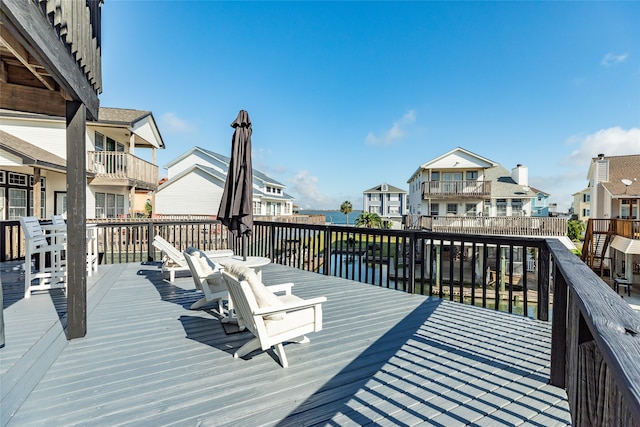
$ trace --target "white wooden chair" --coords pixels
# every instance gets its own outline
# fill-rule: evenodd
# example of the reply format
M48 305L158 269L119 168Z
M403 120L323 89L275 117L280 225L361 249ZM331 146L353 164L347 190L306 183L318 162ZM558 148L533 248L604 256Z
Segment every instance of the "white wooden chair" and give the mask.
M66 261L62 255L66 248L66 231L53 227L46 235L36 217L30 216L28 217L20 217L20 222L24 233L26 246L25 251L25 298L30 298L32 290L43 290L55 288L66 288ZM32 267L33 257L37 254L39 259L36 264ZM33 284L33 280L38 280L38 284ZM47 256L49 260L49 266L47 266Z
M254 337L235 352L234 358L241 357L259 349L266 351L273 346L283 368L287 367L288 363L284 350L283 342L305 343L310 341L304 334L321 331L322 327L322 303L326 301L326 297L321 297L305 300L291 294L292 282L279 285L265 286L258 278L254 271L236 263L231 262L226 264L222 274L223 279L227 287L237 318L239 328L251 331ZM284 292L284 295L277 295L273 292Z
M188 248L184 253L184 258L187 263L192 275L196 289L203 291L203 297L191 305L190 309L197 309L211 302L217 301L220 315L224 316L223 300L228 300L228 294L227 289L221 278L221 266L217 265L209 259L205 252L194 248Z
M190 269L183 253L165 239L158 235L156 235L153 240L152 244L163 253L162 267L162 271L168 273L170 282L174 282L176 272L189 272ZM229 257L233 256L233 250L213 250L211 251L204 251L207 256L214 259L220 257Z

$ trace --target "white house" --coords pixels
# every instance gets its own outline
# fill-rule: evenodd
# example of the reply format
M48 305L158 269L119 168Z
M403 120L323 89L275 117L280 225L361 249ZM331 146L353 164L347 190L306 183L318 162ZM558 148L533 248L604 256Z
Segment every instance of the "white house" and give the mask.
M409 213L412 217L429 216L433 217L442 216L532 216L532 199L537 198L537 193L530 188L528 180L528 167L519 164L510 171L493 161L459 147L419 166L409 179Z
M154 212L160 215L193 215L216 216L218 212L230 161L229 157L199 147L195 147L164 166L167 170L167 180L159 186L155 201ZM293 215L293 198L285 193L285 186L253 168L253 213L257 216L282 216Z
M131 109L99 108L98 120L86 120L86 218L111 218L133 215L133 200L137 191L151 192L151 199L157 187L158 169L155 163L155 149L164 149L164 143L151 112ZM8 220L30 215L48 219L54 214L66 215L67 209L66 173L67 168L66 122L64 117L2 109L0 115L0 220ZM136 150L141 148L152 149L151 163L135 155Z

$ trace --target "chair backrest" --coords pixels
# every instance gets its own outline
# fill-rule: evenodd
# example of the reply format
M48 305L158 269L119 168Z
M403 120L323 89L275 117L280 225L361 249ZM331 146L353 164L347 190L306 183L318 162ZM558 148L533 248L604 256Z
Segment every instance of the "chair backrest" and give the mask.
M157 248L163 252L176 263L184 267L187 267L186 261L184 255L174 246L166 240L157 234L154 239L152 244Z
M261 334L266 334L264 319L260 316L254 316L253 313L258 309L258 305L254 295L248 283L231 274L225 269L222 273L223 279L226 285L236 313L240 327L244 326L248 329L260 340Z
M66 226L66 223L62 215L52 215L52 224L58 226Z
M211 261L203 251L190 247L182 254L191 272L196 288L202 290L203 281L206 282L206 278L213 273L220 271L220 267Z
M25 217L20 217L19 219L25 236L26 244L34 248L42 246L46 246L49 244L39 222L37 218L33 216L29 216Z

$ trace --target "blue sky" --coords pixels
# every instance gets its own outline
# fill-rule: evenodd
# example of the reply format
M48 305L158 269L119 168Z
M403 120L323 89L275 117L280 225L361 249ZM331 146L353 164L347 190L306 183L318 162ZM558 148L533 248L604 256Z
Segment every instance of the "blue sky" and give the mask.
M420 165L459 146L511 169L521 163L529 168L529 185L549 193L561 211L569 208L573 193L586 188L589 159L602 152L608 155L640 154L640 2L247 2L107 0L102 7L103 92L100 106L152 110L167 148L158 152L156 161L165 175L164 165L195 146L230 155L232 130L230 125L240 109L247 109L253 122L253 167L284 184L301 208L336 209L347 199L358 209L362 208L362 192L383 182L408 190L407 181ZM143 149L135 154L151 159Z

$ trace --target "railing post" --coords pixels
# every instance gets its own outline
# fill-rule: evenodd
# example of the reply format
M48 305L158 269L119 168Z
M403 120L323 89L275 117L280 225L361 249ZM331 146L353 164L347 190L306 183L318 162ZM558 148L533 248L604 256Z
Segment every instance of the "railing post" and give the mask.
M272 222L269 227L270 238L269 239L269 257L272 263L275 259L275 224Z
M151 262L155 261L155 251L154 247L152 243L154 238L154 224L153 220L150 220L147 226L147 253L148 259L146 261Z
M538 320L549 321L549 294L550 286L549 282L550 276L550 252L546 244L544 244L539 248L538 261L539 268L538 277L539 288L538 291Z
M416 248L417 240L415 232L412 232L408 238L410 242L410 248L408 264L409 267L408 284L406 291L412 295L415 291L415 270Z
M331 229L327 226L324 231L324 261L323 263L324 267L323 269L324 275L330 275L331 273Z
M567 320L568 288L565 278L561 274L555 262L553 271L554 283L553 308L552 323L550 381L551 385L565 389L567 342L566 344L567 328Z

